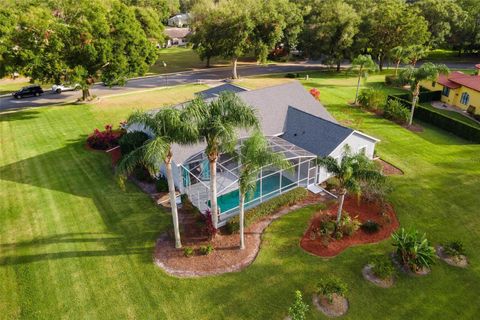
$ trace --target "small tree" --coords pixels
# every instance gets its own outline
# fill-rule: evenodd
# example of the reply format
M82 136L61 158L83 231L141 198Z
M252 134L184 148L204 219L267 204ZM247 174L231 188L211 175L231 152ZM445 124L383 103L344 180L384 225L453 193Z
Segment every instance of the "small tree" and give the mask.
M426 56L428 52L427 48L421 45L413 45L406 48L406 57L407 55L409 61L413 67L415 67L417 62L421 59Z
M373 72L377 70L378 68L377 64L373 61L370 55L358 55L352 62L352 69L357 70L358 74L358 78L355 99L353 104L357 104L361 78L367 76L369 71Z
M397 76L400 63L407 63L408 61L407 49L401 46L398 46L393 48L390 51L390 57L394 60L395 64L395 76Z
M280 168L285 169L291 167L291 164L286 160L282 154L276 153L271 151L267 141L261 133L257 132L242 143L238 153L238 159L240 163L239 187L240 199L240 249L245 249L244 232L244 208L246 196L249 193L254 193L257 186L256 182L260 171L263 167L271 165Z
M304 302L303 300L301 291L297 290L295 292L295 299L292 305L289 307L288 314L291 320L305 320L306 318L306 313L309 309L309 305Z
M350 148L346 145L343 158L339 161L330 156L318 159L318 164L325 167L327 171L335 175L338 182L339 188L338 194L340 199L339 208L338 206L336 225L338 226L341 220L345 195L349 192L360 195L362 191L362 182L366 183L378 180L384 178L376 165L363 154L352 154Z
M410 83L412 94L412 104L410 116L408 123L410 125L412 125L415 108L417 103L420 92L420 86L421 82L426 80L431 81L436 81L437 77L441 74L449 74L449 68L443 64L438 64L438 65L428 62L422 65L421 67L417 68L410 66L403 70L400 75L401 79Z

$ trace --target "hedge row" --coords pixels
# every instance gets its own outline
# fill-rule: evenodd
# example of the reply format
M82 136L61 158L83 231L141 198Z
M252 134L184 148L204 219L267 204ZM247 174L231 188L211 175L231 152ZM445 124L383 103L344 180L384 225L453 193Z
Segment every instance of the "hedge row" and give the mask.
M472 142L480 143L480 129L458 120L449 116L424 107L421 105L417 105L416 110L415 108L414 118L434 125L442 129L452 133L467 140L474 141ZM403 99L398 96L394 95L389 95L387 100L394 99L400 102L406 108L411 109L411 102L407 100Z
M441 100L441 91L421 91L419 95L419 103L424 103L433 101L437 101ZM410 93L404 93L406 94L402 94L394 95L394 96L399 99L410 101L412 100L412 97Z
M274 213L282 207L285 206L290 206L295 204L300 201L305 199L308 195L308 191L304 187L299 187L294 189L276 197L272 199L262 203L255 207L245 212L245 228L252 224L261 219ZM227 230L232 233L239 231L239 216L237 215L228 222L226 226Z

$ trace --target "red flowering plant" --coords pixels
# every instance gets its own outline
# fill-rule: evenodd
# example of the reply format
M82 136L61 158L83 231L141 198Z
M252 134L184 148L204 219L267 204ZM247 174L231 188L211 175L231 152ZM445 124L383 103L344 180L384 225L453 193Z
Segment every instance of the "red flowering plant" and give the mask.
M107 124L104 131L100 131L99 129L95 129L93 133L87 138L87 142L90 147L94 149L101 150L107 150L112 148L118 146L118 141L123 133L122 131L114 131L112 125Z
M309 91L312 96L317 100L321 99L320 98L320 91L318 89L314 88L311 88L313 89L309 89L311 90Z
M213 223L211 211L208 208L202 216L204 218L205 226L205 230L210 240L214 238L218 231L217 227L216 229Z

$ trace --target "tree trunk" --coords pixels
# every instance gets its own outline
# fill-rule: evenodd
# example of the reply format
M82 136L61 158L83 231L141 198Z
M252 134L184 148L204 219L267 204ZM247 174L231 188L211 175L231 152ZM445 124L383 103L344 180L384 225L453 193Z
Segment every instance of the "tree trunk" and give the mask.
M237 59L236 57L232 59L233 64L233 68L232 77L234 79L238 79L237 68L238 57Z
M206 59L206 68L210 68L210 62L211 58L209 55Z
M408 124L411 126L413 122L414 113L418 98L419 94L419 84L417 84L413 93L412 105L411 110L410 116Z
M90 92L88 87L86 88L82 88L82 100L85 101L90 97Z
M383 71L384 58L382 53L381 55L380 53L379 58L379 70L382 71Z
M174 182L172 171L171 158L170 154L165 161L167 177L168 185L171 210L172 217L174 229L175 245L176 248L180 248L182 247L181 243L179 227L178 213L177 208L176 202L176 198Z
M240 240L240 249L245 249L244 230L244 208L245 198L245 194L241 194L240 197Z
M340 72L341 62L340 60L337 61L336 70L338 72Z
M362 68L361 66L359 72L358 76L356 92L354 103L355 104L357 104L358 98L359 90L361 79Z
M337 226L339 225L341 220L343 209L344 200L346 192L347 191L341 191L340 194L340 201L337 213L337 220L336 222Z
M397 76L399 67L401 61L399 59L396 64L395 72L395 76Z
M209 157L210 175L210 201L211 213L213 225L216 228L218 228L218 208L217 199L216 170L216 166L217 156L210 158Z

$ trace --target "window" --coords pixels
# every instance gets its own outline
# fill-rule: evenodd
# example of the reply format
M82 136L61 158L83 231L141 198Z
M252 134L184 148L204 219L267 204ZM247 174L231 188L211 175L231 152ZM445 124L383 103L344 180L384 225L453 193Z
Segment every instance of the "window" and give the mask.
M450 93L450 88L449 88L445 86L444 86L442 91L442 95L448 97Z
M467 105L469 104L469 94L465 92L463 93L462 93L460 102L462 103L460 104Z

